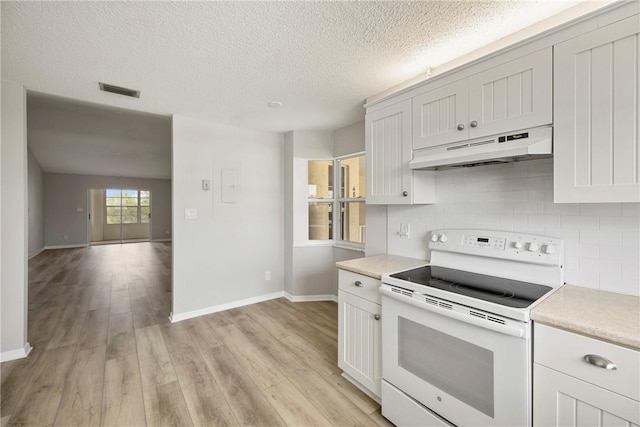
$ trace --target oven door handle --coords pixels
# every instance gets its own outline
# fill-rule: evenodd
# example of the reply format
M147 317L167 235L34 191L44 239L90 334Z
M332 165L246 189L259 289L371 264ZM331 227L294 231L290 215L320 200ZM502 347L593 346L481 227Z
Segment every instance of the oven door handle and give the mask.
M457 320L501 333L520 338L526 338L527 332L525 327L519 327L504 325L483 319L460 313L422 302L415 298L398 294L389 290L384 287L380 287L380 293L384 296L386 296L402 302L411 304L417 307L431 311L437 314L452 318ZM384 301L382 305L384 308Z

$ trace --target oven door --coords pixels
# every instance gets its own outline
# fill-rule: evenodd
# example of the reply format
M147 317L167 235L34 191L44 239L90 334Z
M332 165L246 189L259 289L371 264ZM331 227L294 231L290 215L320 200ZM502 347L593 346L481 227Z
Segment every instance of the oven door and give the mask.
M460 305L461 311L448 308L457 305L431 298L429 304L417 294L410 296L406 291L404 295L391 291L391 286L382 285L382 321L383 375L384 380L436 414L459 427L474 426L531 426L531 363L530 324L513 321L511 325L496 324L495 320L482 319L464 313L468 308ZM382 406L385 415L385 403L383 395Z

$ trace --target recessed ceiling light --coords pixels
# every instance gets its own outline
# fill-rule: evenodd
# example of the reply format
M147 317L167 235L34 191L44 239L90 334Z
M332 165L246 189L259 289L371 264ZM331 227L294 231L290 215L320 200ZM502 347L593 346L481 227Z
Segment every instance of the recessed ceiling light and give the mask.
M283 105L283 103L279 101L274 101L276 100L268 102L268 106L271 108L281 108Z

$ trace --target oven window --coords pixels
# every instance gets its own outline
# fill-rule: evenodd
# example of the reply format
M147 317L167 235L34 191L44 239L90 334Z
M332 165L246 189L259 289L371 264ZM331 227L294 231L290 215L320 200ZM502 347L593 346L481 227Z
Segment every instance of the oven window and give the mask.
M452 396L493 418L494 414L494 375L493 352L478 346L451 336L402 317L398 317L398 358L399 366Z

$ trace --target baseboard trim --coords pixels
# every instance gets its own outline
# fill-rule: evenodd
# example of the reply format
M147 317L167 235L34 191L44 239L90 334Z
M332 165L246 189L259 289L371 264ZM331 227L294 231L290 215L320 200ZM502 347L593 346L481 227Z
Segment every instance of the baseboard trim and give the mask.
M78 248L82 248L90 246L87 244L76 244L74 245L60 245L44 246L43 250L60 249Z
M283 297L283 291L272 293L237 301L222 304L201 309L179 314L171 314L169 318L172 323L174 323L192 318L240 307L266 301L269 300Z
M28 341L25 345L24 348L0 353L0 362L4 362L19 359L24 358L28 356L32 349Z
M338 302L337 296L329 294L327 295L304 295L298 296L292 295L288 292L284 292L284 297L288 300L292 302L310 302L325 301L329 301Z
M28 259L31 259L46 250L46 247L42 247L42 248L33 253L28 256Z
M164 238L160 239L152 239L151 242L171 242L172 240L172 238Z

